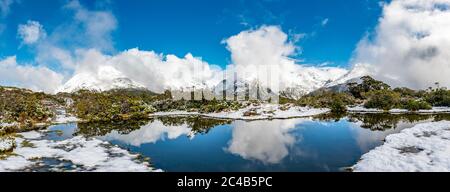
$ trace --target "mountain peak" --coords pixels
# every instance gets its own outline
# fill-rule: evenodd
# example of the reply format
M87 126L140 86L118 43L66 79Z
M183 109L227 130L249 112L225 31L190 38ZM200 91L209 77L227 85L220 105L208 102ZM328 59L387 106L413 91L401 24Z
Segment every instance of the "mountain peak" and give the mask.
M120 77L99 78L92 74L88 73L80 73L75 75L68 81L64 85L57 89L57 92L75 92L79 90L102 91L106 91L114 89L146 89L146 87L138 83L127 77Z

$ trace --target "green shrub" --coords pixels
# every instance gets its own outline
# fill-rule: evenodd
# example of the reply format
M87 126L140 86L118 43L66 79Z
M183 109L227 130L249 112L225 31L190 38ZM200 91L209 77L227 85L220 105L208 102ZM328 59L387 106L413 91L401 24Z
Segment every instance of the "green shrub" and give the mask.
M443 106L450 107L450 90L448 90L445 88L436 88L438 89L433 89L429 92L427 94L425 98L427 102L431 104L433 106Z
M365 77L361 77L362 83L359 84L354 82L346 84L348 85L349 91L355 98L360 99L366 99L366 93L367 93L371 91L385 90L389 90L390 86L385 83L381 81L376 80L369 76L363 76Z
M311 95L305 96L299 99L296 104L302 106L307 106L319 108L329 108L333 110L333 107L336 111L341 112L345 107L345 110L347 105L354 105L356 102L355 98L351 95L347 93L337 93L326 91L327 92L323 92L313 95Z
M330 107L332 113L345 113L347 110L345 103L339 98L336 98L335 100L331 102Z
M368 95L368 99L364 105L364 107L369 108L374 108L386 110L389 110L399 105L400 103L400 94L390 90L374 90L376 91L371 91L366 95Z
M10 122L18 122L24 125L32 125L35 123L46 122L50 118L54 117L55 114L51 108L51 105L57 105L59 101L53 96L42 93L33 92L29 90L16 88L3 88L3 86L0 90L0 117L3 121Z
M425 101L409 100L404 108L410 110L408 111L413 111L424 110L422 109L427 110L432 108L432 106L430 104Z

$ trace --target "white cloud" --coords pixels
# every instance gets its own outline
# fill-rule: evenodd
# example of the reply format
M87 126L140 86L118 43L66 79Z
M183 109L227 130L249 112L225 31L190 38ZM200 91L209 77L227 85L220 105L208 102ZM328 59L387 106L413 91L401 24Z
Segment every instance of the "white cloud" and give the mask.
M26 24L20 24L18 27L18 32L17 32L19 37L22 41L23 44L25 44L29 45L37 43L39 40L46 37L46 33L42 25L38 22L29 20Z
M276 26L263 26L255 30L244 31L225 40L228 49L231 53L232 65L228 67L234 69L240 78L250 81L258 79L263 86L273 87L274 82L279 84L279 89L283 90L286 88L296 87L306 91L311 91L324 85L327 80L335 80L347 72L346 70L338 68L328 67L323 68L317 67L310 67L300 64L291 57L295 56L299 47L295 47L294 42L288 41L288 35L282 31L280 27ZM268 71L260 70L267 66L271 66Z
M450 56L450 30L450 0L395 0L389 3L383 4L383 15L380 19L374 35L364 38L359 44L356 51L356 55L353 62L369 64L375 72L374 76L387 82L395 86L408 86L414 88L425 88L434 84L434 82L439 82L445 86L450 86Z
M15 56L12 56L0 61L0 84L5 85L27 88L37 91L52 92L59 86L61 85L63 80L63 76L57 73L46 67L26 65L18 64Z
M222 73L220 67L206 63L199 58L195 57L188 53L184 58L180 58L174 55L166 55L158 54L152 51L142 51L136 48L123 52L113 56L105 55L94 49L79 52L77 58L74 76L86 74L90 74L89 77L101 81L115 76L114 75L101 73L102 69L107 67L113 71L119 72L121 77L126 77L131 79L153 91L158 92L162 92L167 89L176 89L189 87L195 85L198 87L203 84L211 87L216 85L221 81ZM197 69L202 69L202 72L198 73Z

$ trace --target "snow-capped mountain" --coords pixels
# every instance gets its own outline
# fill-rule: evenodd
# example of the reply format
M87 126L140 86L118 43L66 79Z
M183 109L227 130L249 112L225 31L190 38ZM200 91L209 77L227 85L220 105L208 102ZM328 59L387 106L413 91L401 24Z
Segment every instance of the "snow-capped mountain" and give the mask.
M73 77L61 87L56 92L75 92L79 90L103 91L106 91L114 89L145 89L144 86L128 78L124 77L113 78L108 80L100 80L88 74L78 74Z
M358 81L360 77L361 77L372 74L372 71L370 66L366 64L362 64L361 63L357 64L346 74L342 76L336 80L328 83L325 85L323 86L327 87L331 87L342 84L346 84L346 83L354 81Z
M280 88L279 86L280 94L289 98L297 99L306 94L307 94L324 86L328 83L332 82L338 79L344 75L348 73L348 71L342 68L328 67L319 68L315 67L302 67L295 71L296 72L289 73L289 76L285 75L280 82ZM252 79L238 78L237 80L223 81L214 88L214 93L220 93L224 90L223 87L223 82L225 82L225 91L233 93L244 93L249 90L259 90L260 97L268 98L272 94L279 94L273 90L269 87L265 87L256 79ZM257 96L252 95L254 99Z
M216 86L213 88L213 92L218 95L221 95L224 91L228 92L226 93L228 98L229 97L233 98L235 94L239 96L245 96L248 94L249 97L255 99L259 97L260 98L271 98L269 97L273 95L276 94L266 87L262 86L261 86L260 82L256 81L257 80L249 81L248 81L240 79L235 81L230 81L224 80ZM225 85L225 90L224 88Z
M279 93L269 87L264 87L257 79L247 78L238 78L235 80L224 80L214 85L204 83L194 80L185 82L185 86L176 88L168 87L167 89L175 90L179 89L188 90L212 89L215 94L221 94L224 90L233 95L237 93L244 96L249 90L259 90L259 96L262 98L268 98L273 94L279 94L285 97L297 99L302 96L324 87L331 87L342 84L365 75L369 74L369 68L364 65L356 65L353 69L349 71L343 68L331 67L307 67L301 66L292 72L284 73L280 82ZM97 91L105 91L113 89L146 89L145 86L125 76L119 71L111 67L104 66L98 69L97 73L85 72L77 73L68 81L64 85L58 89L58 92L74 92L83 89ZM258 96L254 93L250 96L254 99ZM225 90L223 87L225 84Z
M107 68L101 68L98 73L95 74L87 72L81 73L76 74L61 87L57 89L57 92L75 92L79 90L104 91L115 89L146 89L146 87L121 74L121 73L113 68L105 67Z
M320 68L314 67L304 67L294 76L294 80L291 84L285 85L285 87L282 91L282 95L290 98L297 99L304 95L309 93L322 87L329 83L333 82L337 80L343 76L348 73L348 70L340 68L332 67L324 67Z

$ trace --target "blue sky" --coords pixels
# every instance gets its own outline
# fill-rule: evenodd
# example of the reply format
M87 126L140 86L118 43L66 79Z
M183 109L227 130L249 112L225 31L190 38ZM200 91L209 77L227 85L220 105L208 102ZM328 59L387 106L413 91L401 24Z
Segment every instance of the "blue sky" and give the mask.
M80 0L81 5L90 10L104 10L109 11L117 18L117 28L112 31L112 39L113 48L105 51L110 54L137 47L143 50L153 50L158 53L174 54L182 58L186 53L191 53L210 63L224 66L230 62L230 53L221 41L242 31L256 28L263 25L277 25L293 39L298 33L303 36L296 44L303 51L295 57L307 64L321 64L327 62L332 66L339 66L346 67L358 42L376 26L382 10L377 0L348 0L344 1L326 0L307 1L303 0L267 0L261 1L239 0L216 1L204 0L120 0L102 1ZM37 21L44 26L45 30L49 33L69 20L73 15L72 11L62 8L69 1L61 0L48 0L44 1L22 0L12 4L8 15L0 20L4 29L0 34L0 58L16 55L18 61L33 63L35 56L35 49L21 44L21 40L17 37L17 28L19 24L23 24L30 20Z

